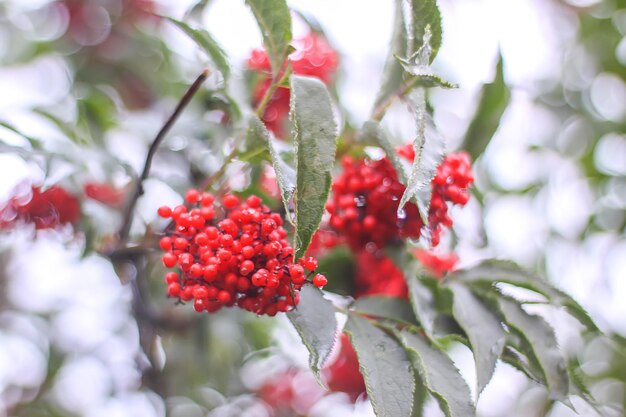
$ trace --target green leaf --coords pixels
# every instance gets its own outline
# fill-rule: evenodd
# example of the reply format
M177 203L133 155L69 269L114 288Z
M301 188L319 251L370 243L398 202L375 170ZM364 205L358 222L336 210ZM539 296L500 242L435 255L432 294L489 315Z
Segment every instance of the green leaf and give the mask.
M530 355L539 365L543 374L543 378L550 393L551 398L563 401L567 399L569 384L565 361L558 347L556 338L553 330L541 317L529 314L514 300L499 296L498 301L500 310L508 326L521 337Z
M312 236L319 227L332 180L332 170L335 157L338 126L335 121L330 95L322 82L315 78L292 76L291 83L290 116L296 152L295 231L294 260L303 256L310 243Z
M410 417L412 409L415 387L414 372L406 352L398 342L381 329L372 325L366 320L350 313L344 330L348 333L357 354L361 372L364 377L368 396L372 404L376 417Z
M352 309L356 312L376 317L385 318L410 324L417 324L416 320L410 305L407 301L399 298L386 296L366 296L358 298L353 304Z
M468 417L475 416L475 408L471 400L471 394L467 384L450 358L442 352L430 346L428 342L421 337L406 330L399 332L400 338L408 353L415 368L418 372L424 385L436 399L447 417Z
M422 282L415 274L406 276L410 299L413 310L426 335L432 340L435 340L434 334L435 324L439 314L435 306L435 297L431 289Z
M327 359L336 341L337 324L335 316L335 309L331 302L325 299L319 289L311 285L304 285L300 292L300 301L296 309L286 314L296 329L310 354L309 363L312 370L319 382L319 371Z
M181 21L168 17L167 19L170 21L180 29L199 45L207 54L210 59L214 62L225 80L229 78L230 72L230 67L227 56L222 48L209 32L203 29L194 28Z
M429 58L430 63L436 57L442 42L442 30L441 15L436 0L410 0L410 7L411 12L410 17L410 26L412 35L410 41L412 42L409 54L419 50L424 45L423 41L427 26L429 26L432 35L430 41L430 47L432 51Z
M247 143L250 144L260 140L267 145L270 155L273 167L275 171L278 184L281 194L282 200L284 204L288 220L292 222L289 205L296 189L296 173L294 169L283 160L276 148L278 144L270 136L264 124L258 117L253 115L250 119L247 135Z
M531 380L539 384L543 384L543 377L540 369L536 366L526 357L520 352L509 346L506 346L501 357L502 361L512 366L516 369L523 373Z
M374 103L374 109L378 108L392 96L396 94L402 85L404 77L404 72L400 62L394 57L406 55L407 37L402 5L402 0L395 0L395 6L394 27L388 55L383 71L382 81L381 86Z
M450 275L449 279L456 279L471 283L485 283L492 284L500 282L522 287L536 292L544 296L556 306L561 306L567 309L570 314L577 319L591 331L599 331L597 326L586 311L577 302L564 292L552 286L551 284L537 276L526 271L514 263L509 261L493 260L488 260L472 268L455 272Z
M453 293L454 298L453 309L453 316L467 335L471 345L476 365L477 379L477 393L480 394L491 378L495 369L497 361L503 351L505 343L505 334L500 321L466 286L452 282L449 287Z
M445 144L442 138L437 134L430 117L426 112L424 92L424 88L419 88L411 93L411 95L417 94L417 105L414 109L416 117L417 133L413 143L413 148L415 152L415 157L412 164L410 173L405 191L401 199L398 209L398 216L402 218L404 211L404 205L411 199L416 198L420 215L424 224L428 224L428 218L432 189L431 182L442 159L445 151Z
M483 153L499 126L500 120L506 109L510 100L510 91L504 79L503 68L503 58L499 54L494 80L490 83L483 86L479 103L474 116L467 130L462 144L460 148L466 150L471 156L474 161Z
M283 64L289 52L289 46L292 39L290 11L285 0L246 0L246 2L251 9L261 31L263 42L269 58L274 76L278 75Z

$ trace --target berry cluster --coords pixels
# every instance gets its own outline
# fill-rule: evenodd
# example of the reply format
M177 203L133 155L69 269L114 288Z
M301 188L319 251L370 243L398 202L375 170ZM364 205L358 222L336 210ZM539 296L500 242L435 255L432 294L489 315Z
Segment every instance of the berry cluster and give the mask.
M318 78L326 84L330 84L337 68L338 60L336 51L332 49L325 39L317 34L311 33L303 38L292 42L295 50L288 58L294 73ZM280 138L286 138L286 131L287 117L289 110L290 93L288 88L279 86L274 93L265 109L262 119L270 131ZM267 74L271 69L270 63L267 53L262 49L254 49L248 61L248 66L251 70L263 73L263 77L254 89L253 94L254 106L259 103L272 83L271 76Z
M63 188L59 186L54 186L43 191L38 187L33 187L27 195L20 195L12 197L6 205L0 209L0 229L11 227L19 223L32 223L37 230L55 228L60 225L71 223L75 223L80 218L80 206L77 198L72 195Z
M359 369L359 365L357 355L346 333L342 333L339 342L339 350L337 355L333 362L326 367L323 374L329 389L334 392L343 392L349 395L350 399L354 402L361 395L366 392L365 381Z
M408 291L403 273L390 258L384 256L380 250L373 252L366 250L361 250L355 256L355 275L354 279L355 289L355 297L374 295L382 295L407 299Z
M159 208L158 213L161 217L173 219L175 228L160 240L160 247L166 252L161 259L167 268L178 268L179 272L168 272L165 276L168 297L177 297L182 301L193 301L195 310L213 312L224 306L237 306L260 315L265 314L273 316L278 312L286 312L299 303L299 290L307 281L320 288L327 284L326 276L315 272L317 265L316 258L306 257L293 262L294 251L287 241L282 219L278 213L272 213L259 197L251 195L243 203L234 195L225 195L217 205L213 195L192 189L186 192L185 198L190 207L180 205L172 208L165 206Z
M404 238L420 238L424 226L415 203L407 203L404 209L405 217L398 218L397 211L405 186L398 181L397 174L388 158L377 160L364 159L356 161L349 156L342 159L343 173L334 180L332 186L332 196L326 206L331 215L329 225L346 238L348 244L355 250L363 249L370 241L379 248ZM473 181L468 156L464 153L453 153L447 155L437 171L432 181L432 198L428 218L428 225L431 235L432 246L438 245L443 227L452 227L452 220L448 213L448 202L464 206L470 197L467 188ZM415 156L403 149L398 153L411 159Z

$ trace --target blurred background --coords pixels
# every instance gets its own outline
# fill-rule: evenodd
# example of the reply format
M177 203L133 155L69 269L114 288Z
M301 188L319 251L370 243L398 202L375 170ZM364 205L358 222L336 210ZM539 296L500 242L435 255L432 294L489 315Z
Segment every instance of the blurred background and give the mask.
M230 311L199 317L165 299L158 266L121 264L116 272L109 260L94 252L94 241L100 249L120 225L120 208L89 197L85 184L110 184L123 191L141 169L148 145L188 84L210 63L191 40L171 24L154 14L175 17L209 29L228 54L234 69L227 96L210 94L223 89L224 80L214 71L194 104L185 112L164 144L140 202L132 234L141 234L157 223L156 207L181 203L180 192L197 178L218 168L223 161L224 139L233 133L222 122L223 113L234 115L233 103L251 101L247 63L251 50L262 45L258 28L243 1L71 0L0 0L0 205L20 189L61 183L81 200L80 239L69 227L39 231L35 240L32 230L0 230L0 416L263 416L296 415L323 416L373 416L370 405L361 398L355 403L344 393L323 395L306 369L308 354L286 321ZM488 258L511 259L547 278L579 301L610 337L583 339L573 323L562 323L558 312L547 312L564 351L580 362L598 400L615 406L616 416L623 415L626 398L626 149L626 3L622 0L439 0L444 26L443 46L433 66L459 89L429 91L434 121L449 150L466 149L473 153L476 182L473 197L465 208L453 211L455 226L442 245L455 248L462 268ZM294 38L303 37L312 27L322 31L340 58L336 86L343 123L358 128L367 120L378 87L392 32L393 2L366 0L294 0ZM563 405L549 406L544 392L516 370L502 363L478 403L479 416L572 416L577 414ZM413 127L402 106L393 107L383 123L398 141L409 142ZM467 380L475 379L471 352L458 344L450 352ZM245 188L250 180L235 162L227 175L232 189ZM280 414L271 402L289 396L293 410ZM143 290L122 284L140 273L147 277ZM289 381L288 394L274 392L273 378ZM148 294L144 306L134 305L133 289ZM165 311L165 319L156 326L150 316ZM433 402L429 415L441 415Z

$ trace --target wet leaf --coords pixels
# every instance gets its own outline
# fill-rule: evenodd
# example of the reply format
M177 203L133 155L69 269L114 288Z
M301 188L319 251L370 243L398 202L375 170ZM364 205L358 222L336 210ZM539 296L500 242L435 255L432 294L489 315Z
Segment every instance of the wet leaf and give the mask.
M378 417L410 417L412 409L415 387L414 372L410 361L403 347L393 338L384 331L354 314L349 314L345 330L349 335L358 357L361 372L364 377L368 396L372 404L374 411Z
M466 150L471 156L474 161L483 153L499 126L500 120L506 109L510 100L510 91L504 79L503 68L503 58L499 54L494 80L490 83L483 86L478 106L473 118L467 130L462 144L460 148Z
M169 20L191 38L199 46L205 51L209 58L213 61L225 80L229 78L230 74L230 65L226 53L209 32L203 29L193 28L184 22L168 17Z
M437 401L447 417L468 417L475 416L475 408L471 400L471 394L467 384L450 358L444 353L434 348L423 338L406 330L399 332L400 338L410 357L414 367L418 372L424 385Z
M453 309L453 316L467 335L472 348L476 366L477 378L477 393L480 394L491 378L495 369L497 361L503 351L505 343L505 334L499 318L486 307L466 286L456 283L451 283L449 287L453 293L454 298Z
M337 129L330 96L324 84L319 79L297 76L291 76L291 87L290 117L296 156L295 222L296 229L295 236L295 260L304 255L313 235L318 228L321 221L325 205L330 189L336 149Z
M290 43L292 39L290 11L285 0L246 0L247 5L250 7L261 31L263 42L269 58L274 76L276 78L289 52Z
M543 374L543 380L548 388L552 399L566 401L569 390L569 381L563 356L558 347L556 338L553 330L541 317L529 314L514 300L499 296L498 302L500 310L508 326L521 337L529 354L539 365Z
M319 289L311 285L305 285L300 292L300 301L296 309L288 313L287 316L296 329L305 345L310 352L309 364L317 379L319 380L319 371L327 359L336 341L337 323L335 317L335 309L331 302L325 299Z

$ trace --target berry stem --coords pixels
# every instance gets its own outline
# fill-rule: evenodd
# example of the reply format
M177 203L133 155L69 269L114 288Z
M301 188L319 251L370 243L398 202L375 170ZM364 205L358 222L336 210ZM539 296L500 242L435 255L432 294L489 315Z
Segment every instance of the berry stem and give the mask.
M118 233L119 243L124 244L128 238L136 204L140 196L144 194L143 182L148 178L153 158L157 150L164 138L184 109L189 103L209 74L209 70L205 69L196 79L181 98L173 112L159 131L149 148L141 175L136 182L134 190L124 212L123 221Z

